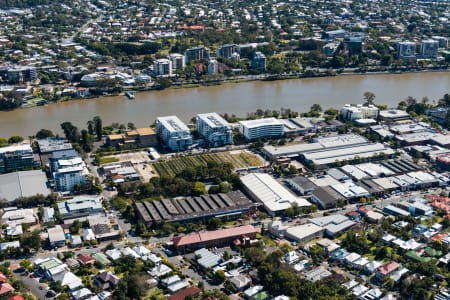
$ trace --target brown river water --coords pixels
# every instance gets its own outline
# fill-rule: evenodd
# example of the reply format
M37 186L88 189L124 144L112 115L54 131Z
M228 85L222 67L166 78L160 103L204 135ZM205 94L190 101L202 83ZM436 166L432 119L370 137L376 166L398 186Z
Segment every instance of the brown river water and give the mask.
M235 83L228 83L216 86L174 89L137 93L135 100L129 100L125 96L105 97L91 99L75 100L38 107L0 112L0 137L8 138L13 135L27 136L35 134L41 128L51 129L55 132L61 132L60 126L62 122L69 121L83 129L87 121L97 115L101 117L104 125L114 122L125 123L132 122L137 126L149 126L159 116L176 115L186 122L199 113L212 112L233 114L244 117L246 113L259 109L273 109L288 108L300 112L308 111L312 104L318 103L325 109L330 107L339 108L347 103L362 103L363 92L370 91L376 94L375 103L396 107L398 102L410 96L419 100L426 95L432 103L450 91L450 72L368 75L355 75L275 81L258 81Z

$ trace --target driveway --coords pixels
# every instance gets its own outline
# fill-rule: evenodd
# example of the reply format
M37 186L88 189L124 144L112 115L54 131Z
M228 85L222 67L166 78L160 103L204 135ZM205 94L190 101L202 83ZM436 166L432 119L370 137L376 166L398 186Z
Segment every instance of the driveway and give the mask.
M23 276L19 274L16 274L17 278L27 287L32 294L36 296L36 298L40 300L55 299L55 297L46 297L46 292L47 294L48 287L45 283L41 283L39 282L39 278L31 278L28 276ZM39 288L42 287L42 289Z

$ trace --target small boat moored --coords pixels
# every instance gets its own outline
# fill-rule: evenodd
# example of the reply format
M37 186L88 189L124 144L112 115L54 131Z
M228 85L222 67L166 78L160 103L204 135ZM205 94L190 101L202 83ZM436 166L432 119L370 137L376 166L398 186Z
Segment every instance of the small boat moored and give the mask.
M133 91L126 91L125 94L126 97L130 99L134 99L135 97L135 92Z

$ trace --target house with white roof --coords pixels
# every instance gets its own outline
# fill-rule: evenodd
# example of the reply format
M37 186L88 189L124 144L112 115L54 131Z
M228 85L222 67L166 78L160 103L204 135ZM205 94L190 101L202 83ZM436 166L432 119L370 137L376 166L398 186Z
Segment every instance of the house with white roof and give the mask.
M160 264L159 264L150 270L148 273L152 276L156 278L158 278L165 275L170 273L171 271L172 273L172 269L166 265L162 263Z
M113 260L115 260L119 259L122 255L121 251L117 249L110 249L105 252L106 256L107 256Z
M142 255L142 259L145 261L146 260L150 260L154 265L158 265L161 264L162 260L161 257L154 255L156 254L151 253L143 256Z
M341 285L348 290L351 290L352 289L359 284L358 282L353 279L350 279L352 280L346 282Z
M241 274L240 275L234 276L234 277L230 279L230 281L235 287L238 291L246 289L250 284L251 282L251 280L247 277Z
M344 258L345 263L350 266L352 266L352 263L355 261L360 259L361 257L362 256L354 252L353 252L351 253Z
M67 272L61 272L53 276L53 280L55 281L59 281L61 284L61 286L67 286L71 291L75 290L83 285L81 278L80 278L71 272L69 271Z
M371 261L364 266L364 271L368 274L373 274L378 268L382 266L382 263L378 261L374 260L375 261Z
M288 251L290 252L286 253L284 258L286 263L291 264L292 264L296 263L299 259L300 258L296 251Z
M262 291L263 291L264 287L260 285L257 285L253 286L244 291L244 297L246 297L246 299L250 299L257 294Z
M352 294L358 297L359 296L368 291L370 289L365 286L361 284L358 285L353 288L352 289Z
M359 299L364 300L375 300L380 299L383 293L380 289L376 288L372 289L371 289L360 296Z
M362 270L366 264L367 265L370 262L368 258L364 257L361 257L361 258L354 261L352 263L353 268L360 270Z
M143 256L145 256L151 254L151 251L145 247L141 245L140 246L136 246L131 249L134 250L136 254L137 254L142 257Z
M129 255L127 256L132 256L137 259L141 258L140 257L134 250L129 247L125 247L120 250L122 254L126 256Z

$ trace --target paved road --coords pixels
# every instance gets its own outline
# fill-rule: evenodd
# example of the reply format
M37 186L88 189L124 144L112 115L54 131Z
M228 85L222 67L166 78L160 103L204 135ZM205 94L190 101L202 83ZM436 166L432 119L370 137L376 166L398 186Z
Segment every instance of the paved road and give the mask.
M17 278L28 288L30 292L34 295L40 300L55 299L54 297L46 297L46 294L48 290L48 286L44 283L40 283L38 278L31 278L28 276L23 276L19 274L16 274Z

